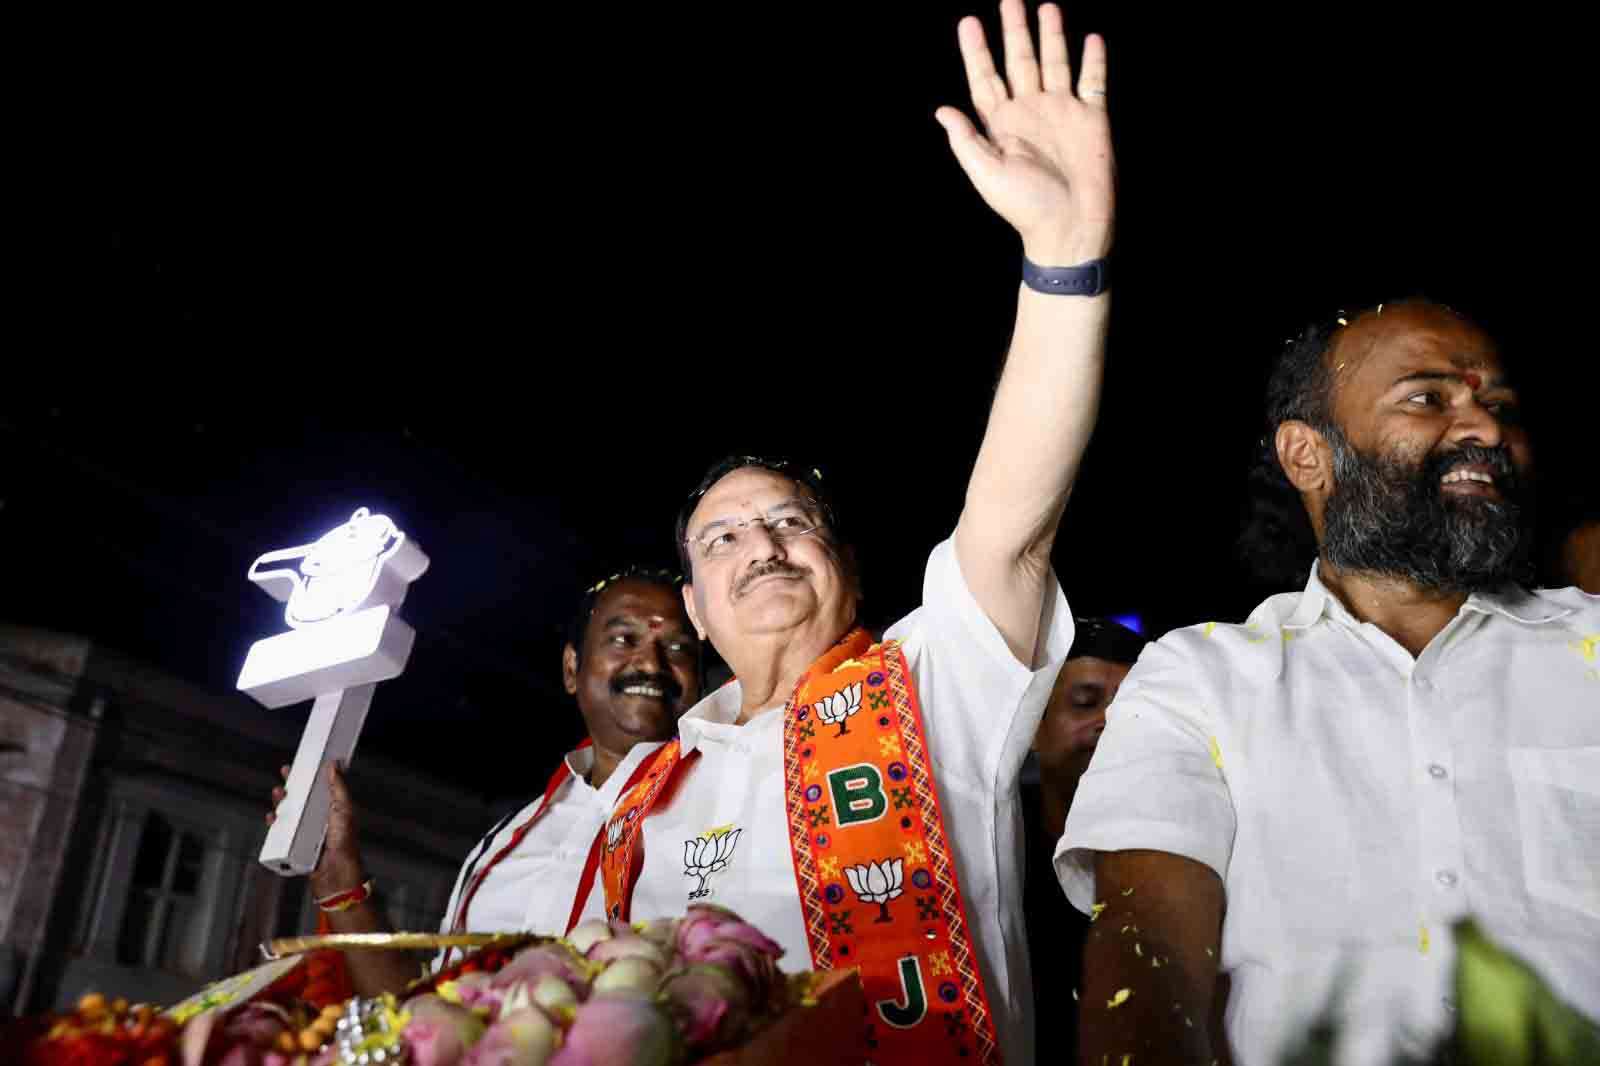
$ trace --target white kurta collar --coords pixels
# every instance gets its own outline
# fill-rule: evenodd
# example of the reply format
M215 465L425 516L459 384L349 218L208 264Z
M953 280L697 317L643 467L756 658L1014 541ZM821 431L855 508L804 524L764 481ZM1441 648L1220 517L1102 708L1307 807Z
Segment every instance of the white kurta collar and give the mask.
M696 750L705 734L704 725L729 725L737 720L742 700L742 690L737 679L724 685L705 697L680 718L678 724L681 752L687 754Z
M594 755L592 746L584 746L567 753L564 760L571 773L578 778L584 778L592 771L594 764Z
M1494 613L1516 622L1527 624L1542 624L1558 620L1574 613L1575 608L1558 606L1547 602L1517 586L1509 584L1495 591L1472 593L1460 609L1485 614ZM1285 629L1296 630L1308 628L1327 615L1340 618L1354 624L1358 623L1320 580L1319 561L1313 562L1305 587L1295 608L1283 625Z

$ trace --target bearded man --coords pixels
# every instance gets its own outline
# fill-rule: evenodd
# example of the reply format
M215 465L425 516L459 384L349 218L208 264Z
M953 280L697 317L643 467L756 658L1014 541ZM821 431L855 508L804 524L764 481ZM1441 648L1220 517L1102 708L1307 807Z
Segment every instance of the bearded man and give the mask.
M1112 177L1103 41L1088 37L1075 92L1060 10L1042 5L1036 55L1022 0L1000 5L1008 85L997 73L977 19L964 19L958 34L973 100L988 135L951 107L938 111L955 156L985 201L1017 229L1025 256L1012 343L954 537L932 549L920 607L877 642L857 624L858 574L838 515L815 469L741 455L712 467L679 514L676 537L689 574L683 600L696 628L729 664L737 678L686 713L679 737L647 763L634 754L618 769L637 778L610 822L603 868L609 910L615 916L679 913L689 900L708 899L735 909L781 943L789 969L858 967L867 992L869 1057L880 1064L1032 1062L1029 978L1022 915L1018 772L1072 635L1071 617L1048 562L1057 527L1095 416L1108 305L1103 260L1110 243ZM895 463L882 462L883 490L894 492Z
M1149 646L1120 688L1090 767L1080 782L1055 859L1063 886L1078 909L1097 914L1086 945L1080 1061L1132 1054L1139 1063L1210 1063L1225 1039L1240 1066L1273 1063L1328 1009L1340 1031L1338 1062L1363 1064L1420 1059L1454 1022L1454 924L1470 916L1489 937L1527 960L1577 1009L1600 1018L1600 678L1595 666L1600 600L1573 589L1529 592L1518 586L1531 551L1530 448L1504 358L1482 329L1444 306L1408 300L1310 328L1286 349L1268 388L1271 460L1301 497L1319 552L1302 592L1272 596L1242 625L1207 624L1176 632ZM1224 1035L1207 1025L1220 972L1231 976Z

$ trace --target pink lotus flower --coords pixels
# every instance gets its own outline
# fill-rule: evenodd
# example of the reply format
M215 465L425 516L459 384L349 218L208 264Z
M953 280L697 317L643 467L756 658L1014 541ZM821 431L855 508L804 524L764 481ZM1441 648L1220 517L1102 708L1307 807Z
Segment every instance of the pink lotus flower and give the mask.
M737 975L718 965L695 965L668 976L662 984L661 992L687 1043L697 1053L706 1053L739 1043L747 1035L751 1014L751 990Z
M466 1050L480 1039L484 1032L484 1023L472 1010L448 1002L433 994L424 994L407 1001L404 1008L412 1016L402 1033L402 1039L409 1050L413 1066L448 1066L459 1061Z
M597 942L610 938L614 933L612 927L604 920L595 919L581 923L570 931L564 939L580 954L585 953Z
M714 942L731 940L775 959L783 954L782 947L731 911L714 905L701 903L689 906L685 916L677 927L677 949L692 961L701 961L695 955Z
M566 945L559 942L550 942L525 949L513 957L490 981L493 988L506 988L520 983L531 982L546 974L558 976L577 990L587 985L591 969L582 958Z
M642 958L658 965L665 965L669 951L652 941L632 932L598 942L590 948L587 957L591 962L609 962L627 958Z
M470 1008L483 1008L492 1014L497 1013L506 989L493 987L493 975L481 972L471 972L456 978L441 993L441 997L451 1002L459 1000L460 1005Z
M566 981L554 975L541 975L534 981L529 990L533 1003L542 1009L554 1021L563 1021L569 1019L571 1009L575 1007L578 1001L575 991Z
M549 1066L667 1066L677 1060L681 1051L681 1043L670 1018L660 1006L648 998L616 995L597 997L580 1005L562 1045L549 1061Z
M671 950L676 942L678 919L655 919L638 923L633 929L637 934L665 949Z
M625 957L609 964L593 981L591 989L593 995L626 994L645 996L654 996L659 986L663 967L648 959L640 957Z
M546 1016L536 1008L531 1007L507 1012L466 1052L461 1066L546 1066L558 1042L558 1031Z

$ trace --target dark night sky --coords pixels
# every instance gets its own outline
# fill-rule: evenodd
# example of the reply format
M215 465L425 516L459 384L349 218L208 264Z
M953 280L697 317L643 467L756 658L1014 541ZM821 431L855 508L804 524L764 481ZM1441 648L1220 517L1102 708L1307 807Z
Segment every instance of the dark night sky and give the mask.
M720 7L585 5L558 16L502 24L433 11L433 23L139 25L101 61L51 83L62 111L94 120L55 131L74 179L43 200L44 243L22 292L25 316L0 409L0 548L11 563L0 618L83 633L190 678L229 687L250 642L277 629L277 607L243 579L255 554L311 538L363 504L390 513L434 558L405 611L421 634L410 673L380 690L364 744L494 795L534 789L577 724L558 682L559 632L579 587L623 559L669 562L671 514L704 465L730 451L784 452L820 461L838 487L860 541L871 617L887 621L914 605L926 551L953 526L1011 323L1019 247L965 183L930 114L939 103L965 103L953 31L964 4L903 5ZM1463 8L1280 7L1272 13L1103 3L1069 9L1069 28L1107 33L1120 180L1115 317L1102 419L1060 540L1056 564L1076 610L1142 612L1157 628L1243 615L1258 597L1229 562L1265 367L1284 337L1311 317L1421 290L1475 314L1500 336L1537 421L1547 499L1595 489L1578 428L1594 406L1587 260L1596 230L1586 161L1593 97L1580 44L1530 8L1462 22Z

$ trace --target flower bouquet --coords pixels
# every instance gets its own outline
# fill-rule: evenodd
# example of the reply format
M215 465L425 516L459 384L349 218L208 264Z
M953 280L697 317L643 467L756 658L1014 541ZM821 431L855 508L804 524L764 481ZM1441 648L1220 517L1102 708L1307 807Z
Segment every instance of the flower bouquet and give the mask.
M25 1066L573 1066L736 1066L750 1061L775 1066L787 1061L863 1061L862 990L854 972L786 975L778 970L779 946L730 911L697 903L682 917L640 923L588 921L563 938L506 937L392 996L350 999L320 1006L305 999L304 955L288 957L220 983L164 1013L89 996L72 1015L31 1020L13 1035Z

